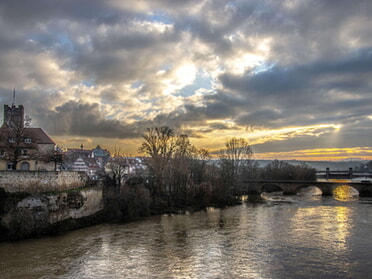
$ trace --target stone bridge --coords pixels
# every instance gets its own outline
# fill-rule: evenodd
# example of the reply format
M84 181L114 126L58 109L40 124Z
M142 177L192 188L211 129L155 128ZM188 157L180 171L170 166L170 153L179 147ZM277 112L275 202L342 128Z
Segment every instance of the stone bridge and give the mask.
M368 197L372 197L372 185L371 181L367 181L355 182L354 181L348 182L321 181L302 181L268 180L252 180L248 181L243 181L243 185L241 189L241 194L260 194L264 192L272 192L281 191L285 194L292 195L298 193L300 189L312 186L319 188L325 196L332 196L334 191L337 187L344 186L344 185L349 186L355 189L359 192L359 196Z

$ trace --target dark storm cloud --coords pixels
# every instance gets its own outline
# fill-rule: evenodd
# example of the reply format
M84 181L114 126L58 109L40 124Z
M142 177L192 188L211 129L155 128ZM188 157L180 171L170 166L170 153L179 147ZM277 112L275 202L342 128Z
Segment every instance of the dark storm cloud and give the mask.
M15 26L31 26L36 23L46 22L47 21L58 18L73 19L81 21L85 19L105 18L105 14L109 12L113 13L115 11L110 6L99 0L81 0L77 1L73 0L56 1L46 0L37 0L33 1L15 0L9 1L3 0L0 4L0 12L1 18Z
M220 80L226 88L243 93L248 93L258 94L262 97L273 95L280 93L289 94L301 91L311 86L320 86L325 89L344 88L346 83L348 89L354 89L354 87L358 88L369 81L364 78L372 72L372 48L361 50L349 57L334 61L326 61L322 60L308 64L285 68L281 67L272 67L267 71L263 71L257 74L248 71L244 76L233 75L227 73L220 76ZM332 77L341 76L343 78L337 82L333 82ZM360 76L361 73L365 76Z
M140 136L136 128L130 125L126 125L117 120L105 119L101 114L99 108L99 104L83 104L71 101L70 101L60 106L56 107L55 111L50 111L42 112L43 117L47 116L44 127L50 132L55 135L62 135L66 134L93 137L126 138L136 137Z
M179 128L184 125L204 125L208 120L213 119L229 119L233 116L241 112L242 106L242 99L233 95L230 95L223 92L219 92L219 93L205 98L206 106L185 105L185 106L174 111L168 114L160 114L152 121L153 125L167 125L172 127ZM218 128L220 129L222 126L210 124L211 130ZM223 125L224 128L228 126Z
M248 73L242 76L227 74L220 76L220 80L225 88L238 95L246 102L241 102L241 111L246 111L245 117L238 118L241 123L247 122L260 123L275 121L277 125L290 124L295 125L308 124L306 118L311 119L312 123L321 123L327 114L329 121L341 122L346 121L345 117L357 110L360 116L365 115L372 104L371 92L372 88L369 77L372 73L372 49L364 49L348 58L343 58L338 61L322 61L310 64L289 68L274 67L270 70L256 74ZM226 102L227 107L232 104Z
M164 54L165 57L168 51L169 53L168 44L176 41L178 35L170 31L163 34L143 34L132 31L128 31L122 30L121 33L114 34L113 39L108 40L103 36L92 36L90 44L95 47L93 52L86 52L82 51L77 54L75 64L88 76L94 76L98 83L122 82L126 80L134 80L139 79L146 70L151 69L153 65L147 62L152 60L151 56Z

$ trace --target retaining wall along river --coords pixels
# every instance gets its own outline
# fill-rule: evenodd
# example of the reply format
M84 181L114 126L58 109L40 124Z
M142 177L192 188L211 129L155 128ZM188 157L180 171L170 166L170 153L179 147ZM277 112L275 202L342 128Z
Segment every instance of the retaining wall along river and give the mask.
M66 173L49 172L43 172L38 175L34 173L27 174L24 172L13 172L13 174L0 173L0 240L18 239L59 232L92 224L98 223L102 218L104 207L104 200L102 187L98 186L86 188L86 180L82 174L70 172ZM30 179L30 187L27 187L27 175ZM10 180L18 182L11 185ZM53 176L55 179L55 184L53 184ZM16 174L20 174L18 179ZM39 175L39 184L37 179ZM21 190L16 191L17 188Z

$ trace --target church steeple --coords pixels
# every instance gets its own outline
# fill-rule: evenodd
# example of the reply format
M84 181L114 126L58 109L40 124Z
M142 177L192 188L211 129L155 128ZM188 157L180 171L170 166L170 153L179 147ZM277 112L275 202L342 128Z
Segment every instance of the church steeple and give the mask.
M16 105L15 104L15 89L14 87L13 94L13 99L12 106Z

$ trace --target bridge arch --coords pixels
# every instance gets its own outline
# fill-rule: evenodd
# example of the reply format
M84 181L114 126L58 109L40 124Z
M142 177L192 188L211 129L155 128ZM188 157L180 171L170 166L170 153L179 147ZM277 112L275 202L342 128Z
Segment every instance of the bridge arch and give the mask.
M264 192L268 193L277 192L283 192L282 186L281 188L278 184L272 183L265 183L267 184L263 184L260 190L260 193L264 193Z
M347 184L343 185L339 185L333 189L333 195L336 199L341 200L347 200L354 197L358 197L360 195L359 190L355 187L354 187Z
M362 197L372 197L372 189L370 185L362 185L364 186L360 186L357 190L359 191L359 196Z
M322 189L314 185L310 184L306 184L299 186L296 190L296 194L303 195L307 195L318 196L323 194L323 193Z

